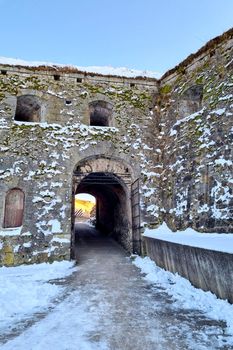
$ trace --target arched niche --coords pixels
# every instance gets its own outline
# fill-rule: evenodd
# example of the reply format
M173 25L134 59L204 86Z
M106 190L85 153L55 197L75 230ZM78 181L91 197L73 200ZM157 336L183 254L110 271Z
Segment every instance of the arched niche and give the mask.
M23 221L24 205L24 200L25 196L23 191L22 190L17 188L14 188L10 190L6 193L5 202L4 218L3 227L6 228L11 228L18 227L22 226Z
M200 102L202 100L203 96L203 85L199 84L195 85L194 85L185 90L182 95L182 99L187 100Z
M185 90L180 97L179 102L178 111L179 109L179 115L184 117L188 115L192 114L198 111L202 108L203 90L203 85L199 84L190 87Z
M113 126L112 111L112 105L108 102L100 100L92 102L89 105L90 126L95 126L106 127Z
M40 122L41 120L41 104L39 100L36 96L32 95L24 95L17 97L17 104L16 108L15 117L14 119L17 121L28 122Z

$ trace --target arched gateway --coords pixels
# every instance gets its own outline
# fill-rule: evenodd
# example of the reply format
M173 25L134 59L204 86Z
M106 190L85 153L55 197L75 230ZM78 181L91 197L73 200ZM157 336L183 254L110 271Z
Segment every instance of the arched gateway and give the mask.
M93 195L96 199L96 227L106 234L109 234L123 245L128 251L141 254L140 225L139 185L139 179L134 174L131 167L121 159L111 158L100 156L86 158L79 162L74 169L73 178L73 185L72 194L73 198L72 219L71 257L75 258L75 229L74 206L74 199L76 194L83 193L87 193Z

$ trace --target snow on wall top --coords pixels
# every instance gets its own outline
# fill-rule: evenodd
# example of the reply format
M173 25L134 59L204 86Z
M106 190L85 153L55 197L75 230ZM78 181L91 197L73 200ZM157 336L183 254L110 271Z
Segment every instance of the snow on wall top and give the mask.
M46 67L51 68L57 70L62 69L66 69L72 71L77 71L81 72L92 73L102 75L118 76L130 78L134 78L138 77L149 78L159 79L161 76L161 74L157 72L147 70L141 71L143 70L130 69L125 67L99 66L91 66L87 67L71 65L60 64L47 62L33 61L27 61L19 59L11 58L0 56L0 64L5 65L15 66L30 67Z
M145 232L144 232L143 236L161 240L199 248L217 251L233 254L233 234L213 233L204 233L198 232L191 228L185 229L187 230L172 232L165 222L157 228L153 229L146 228Z

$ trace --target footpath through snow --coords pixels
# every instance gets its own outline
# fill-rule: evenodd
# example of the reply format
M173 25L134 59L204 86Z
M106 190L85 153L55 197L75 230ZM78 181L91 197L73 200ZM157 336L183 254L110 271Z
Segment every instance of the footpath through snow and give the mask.
M134 257L130 259L125 253L114 241L98 236L93 228L89 227L93 237L89 240L82 239L79 245L79 266L74 268L71 262L25 266L14 268L0 268L0 288L1 312L4 316L0 322L1 339L1 350L93 350L119 350L166 350L216 350L228 350L233 349L233 306L225 301L219 300L209 292L204 292L193 288L187 280L158 268L149 258ZM42 317L37 317L41 310ZM25 317L30 321L25 324Z

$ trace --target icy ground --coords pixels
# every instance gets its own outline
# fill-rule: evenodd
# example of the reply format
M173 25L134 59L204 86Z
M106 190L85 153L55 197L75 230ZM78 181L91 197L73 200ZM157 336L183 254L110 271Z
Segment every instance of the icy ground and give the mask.
M233 319L233 306L224 301L218 300L210 293L206 293L196 289L181 277L162 270L147 258L140 258L130 259L122 249L111 239L101 238L93 228L88 227L89 239L81 238L78 249L79 259L77 268L73 268L71 263L58 263L50 265L24 266L16 268L0 268L1 284L0 288L1 296L1 339L0 346L1 350L78 350L116 350L205 350L226 350L233 349L232 323Z

